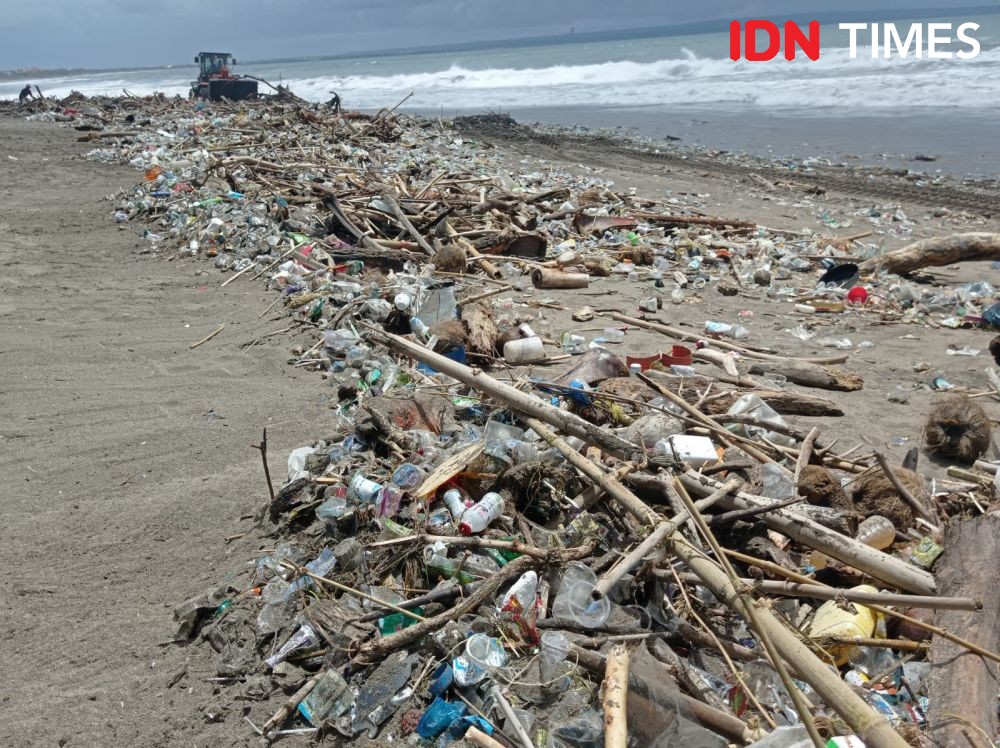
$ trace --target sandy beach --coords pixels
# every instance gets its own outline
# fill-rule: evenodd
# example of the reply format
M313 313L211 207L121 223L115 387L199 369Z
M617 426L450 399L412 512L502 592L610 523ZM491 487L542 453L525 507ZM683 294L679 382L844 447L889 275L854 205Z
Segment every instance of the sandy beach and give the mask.
M0 121L0 195L3 201L0 298L0 342L7 384L0 408L0 454L7 478L0 503L0 558L3 568L0 620L8 676L0 704L0 741L5 745L250 745L259 742L242 717L264 722L279 702L236 701L239 684L220 694L211 649L170 645L176 628L170 612L175 604L241 571L258 550L274 542L253 524L253 515L267 496L255 444L267 426L273 475L283 476L287 452L322 434L330 388L317 374L285 364L291 345L314 343L314 332L272 337L246 351L239 345L285 325L279 311L261 315L274 300L261 281L219 285L229 277L200 259L174 259L143 253L139 225L120 229L112 220L113 204L104 198L142 179L137 170L81 160L92 145L79 143L72 129L5 116ZM625 156L608 144L485 135L513 173L557 168L614 180L616 189L651 196L678 195L712 215L751 220L770 227L848 235L867 229L863 213L875 205L902 210L914 225L912 235L883 236L886 250L932 235L1000 229L997 217L908 199L894 201L865 187L852 194L840 185L819 195L792 181L765 191L744 173ZM818 321L829 335L873 342L844 367L866 379L863 391L821 393L843 407L843 418L789 418L802 431L820 424L826 440L884 450L894 464L920 442L924 416L937 395L928 388L915 389L907 405L886 401L888 390L943 377L956 386L981 387L991 331L882 323L876 315L845 314ZM728 298L707 287L699 302L665 308L670 323L699 332L707 319L735 319L738 310L748 310L755 341L795 355L828 355L832 351L793 339L787 307L753 293ZM550 292L557 303L632 310L649 289L604 277L584 291ZM935 270L934 278L952 285L982 279L1000 287L1000 273L986 262ZM663 338L640 330L625 338L635 350L657 347ZM941 479L945 468L920 458L923 474ZM982 349L977 357L947 355L948 346ZM203 346L189 347L225 322L225 330ZM553 319L556 330L576 326L563 311ZM979 398L991 417L1000 415L998 403ZM822 222L832 218L852 225L830 230Z

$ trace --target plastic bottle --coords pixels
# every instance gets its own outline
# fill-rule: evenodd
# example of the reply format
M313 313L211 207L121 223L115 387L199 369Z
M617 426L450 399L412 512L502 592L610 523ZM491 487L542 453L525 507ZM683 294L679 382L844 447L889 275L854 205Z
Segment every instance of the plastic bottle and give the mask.
M424 323L419 317L411 316L409 322L411 332L419 338L423 340L427 339L429 335L429 326Z
M504 596L499 607L501 611L508 605L512 599L516 599L521 611L525 611L529 609L534 605L537 593L538 581L537 573L534 571L527 571L512 586Z
M468 507L472 504L468 502L459 489L452 488L446 491L442 498L452 517L456 522L460 521L462 516Z
M620 329L612 327L608 327L603 330L601 337L604 343L620 343L624 341L625 333Z
M895 528L892 522L884 516L878 515L872 515L864 520L859 524L856 539L866 545L881 550L890 546L895 538Z
M266 665L272 669L277 665L284 661L294 650L312 648L319 646L320 640L318 635L310 624L306 623L282 645L278 652L265 660Z
M504 346L503 355L505 361L512 364L529 363L543 360L547 358L542 341L538 336L525 338L508 341Z
M705 331L707 334L727 337L739 340L746 339L750 337L749 331L741 325L735 325L727 323L711 321L706 321L705 326Z
M481 500L465 511L459 524L459 529L462 535L468 536L483 531L502 514L504 503L503 497L497 493L489 492L483 496Z

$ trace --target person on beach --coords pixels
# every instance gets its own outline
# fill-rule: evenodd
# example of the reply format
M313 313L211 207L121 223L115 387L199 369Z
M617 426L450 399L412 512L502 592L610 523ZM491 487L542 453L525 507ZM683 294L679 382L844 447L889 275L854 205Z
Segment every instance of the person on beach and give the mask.
M35 98L30 84L28 84L19 92L19 103L22 104L27 100L30 100Z

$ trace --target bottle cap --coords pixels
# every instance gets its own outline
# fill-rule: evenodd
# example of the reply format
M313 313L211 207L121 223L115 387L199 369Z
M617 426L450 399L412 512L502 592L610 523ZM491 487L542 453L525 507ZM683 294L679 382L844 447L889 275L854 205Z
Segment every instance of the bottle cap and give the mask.
M460 533L464 536L471 536L473 533L471 525L467 522L462 521L459 525L459 529Z

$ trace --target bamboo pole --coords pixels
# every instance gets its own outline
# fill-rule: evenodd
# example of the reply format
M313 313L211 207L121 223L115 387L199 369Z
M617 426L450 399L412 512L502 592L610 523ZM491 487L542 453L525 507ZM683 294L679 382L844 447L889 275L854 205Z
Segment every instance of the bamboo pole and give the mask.
M769 527L790 537L795 541L835 558L888 584L911 593L930 595L937 589L933 575L898 559L827 528L789 509L778 509L765 514L761 517ZM738 491L735 495L725 497L720 503L728 509L767 506L774 502L769 499ZM683 485L701 495L718 489L722 483L689 470L680 479Z
M605 748L627 748L628 739L627 718L627 709L629 662L629 652L622 643L613 647L607 657L603 687L603 700L605 735Z
M1000 663L1000 654L991 651L953 634L946 630L889 608L875 604L867 604L873 611L908 622L922 629L960 645L970 651L994 661ZM791 571L771 562L726 549L725 554L733 558L772 572L797 582L807 584L822 584L817 581Z
M763 593L828 600L841 599L868 604L872 603L934 609L959 610L981 610L982 603L971 598L925 596L885 593L873 593L848 589L832 588L820 585L779 581L743 579L742 582Z
M571 413L559 410L540 399L493 378L481 371L468 367L399 336L384 332L373 325L365 324L369 337L396 352L421 362L477 390L506 404L523 416L540 420L552 425L569 434L621 457L640 451L635 445L594 425Z
M783 362L798 361L819 364L834 364L846 362L849 357L844 355L820 358L811 358L799 359L761 352L722 340L712 340L712 346L720 349L737 352L746 357L762 360ZM608 316L616 320L661 333L673 338L693 342L705 339L705 334L700 335L659 323L651 322L617 312L607 312Z

